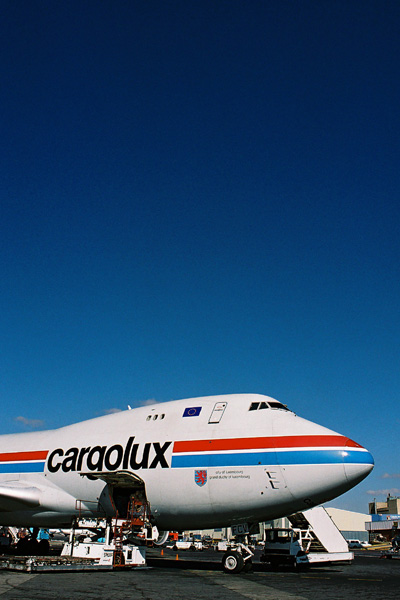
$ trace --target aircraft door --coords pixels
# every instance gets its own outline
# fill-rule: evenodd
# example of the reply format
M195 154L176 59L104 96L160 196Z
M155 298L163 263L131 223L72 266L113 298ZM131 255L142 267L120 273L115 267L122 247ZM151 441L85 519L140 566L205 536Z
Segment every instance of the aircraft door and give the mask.
M220 422L221 420L227 405L227 402L217 402L214 406L213 410L210 416L208 423L211 424L216 424Z
M109 472L97 473L91 476L102 480L107 484L104 488L100 497L99 502L107 516L126 518L130 510L133 500L140 504L144 505L148 505L144 481L137 476L125 471Z

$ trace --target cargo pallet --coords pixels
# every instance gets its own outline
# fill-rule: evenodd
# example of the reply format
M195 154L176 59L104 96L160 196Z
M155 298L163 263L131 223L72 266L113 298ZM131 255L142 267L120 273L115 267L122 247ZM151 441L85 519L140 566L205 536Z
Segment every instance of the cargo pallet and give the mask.
M63 571L78 571L109 570L113 570L113 565L100 565L95 561L91 559L85 559L72 557L24 556L2 556L0 559L0 570L5 570L25 572L29 573Z

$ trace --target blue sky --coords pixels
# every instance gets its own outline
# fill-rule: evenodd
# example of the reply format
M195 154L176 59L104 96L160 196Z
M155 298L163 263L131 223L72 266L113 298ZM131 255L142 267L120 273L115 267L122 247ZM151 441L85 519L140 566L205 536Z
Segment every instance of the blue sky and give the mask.
M1 32L0 265L0 367L1 433L57 427L151 400L160 402L187 397L238 392L266 393L288 404L297 414L339 431L365 445L375 457L376 468L366 481L332 504L364 512L371 498L385 499L387 489L400 494L400 466L398 461L400 324L399 298L400 82L398 75L400 8L397 1L186 0L158 1L3 1Z

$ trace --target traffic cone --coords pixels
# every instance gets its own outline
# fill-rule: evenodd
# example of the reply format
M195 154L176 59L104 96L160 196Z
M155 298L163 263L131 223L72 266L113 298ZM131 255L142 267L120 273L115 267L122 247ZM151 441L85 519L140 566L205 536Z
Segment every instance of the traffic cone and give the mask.
M179 557L177 553L176 555L176 559L174 560L178 561L179 559Z
M161 549L161 556L165 555L164 554L163 549Z

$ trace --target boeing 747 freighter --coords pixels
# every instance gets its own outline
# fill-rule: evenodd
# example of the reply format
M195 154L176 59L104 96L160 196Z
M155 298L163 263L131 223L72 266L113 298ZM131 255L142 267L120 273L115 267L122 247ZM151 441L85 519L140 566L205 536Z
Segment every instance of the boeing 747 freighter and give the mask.
M341 495L364 479L373 468L373 458L366 449L349 438L297 416L284 405L266 395L238 394L186 399L137 408L67 426L56 430L6 435L0 436L0 524L13 526L68 527L76 517L111 518L123 513L132 494L140 494L149 504L153 522L159 530L203 529L266 521L313 507Z

